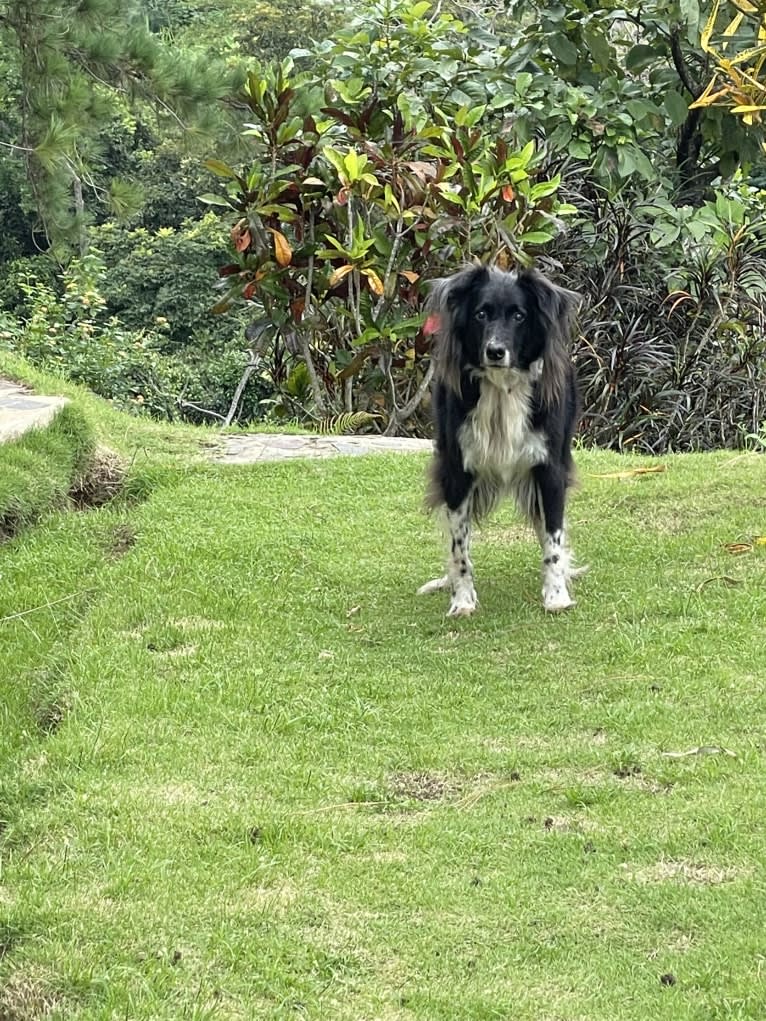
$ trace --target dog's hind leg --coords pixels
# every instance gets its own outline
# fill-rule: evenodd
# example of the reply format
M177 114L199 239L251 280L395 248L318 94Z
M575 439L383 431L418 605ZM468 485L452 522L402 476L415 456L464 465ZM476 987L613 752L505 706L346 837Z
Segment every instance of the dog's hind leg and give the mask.
M448 574L432 580L419 587L417 591L417 595L426 595L450 587L450 579Z

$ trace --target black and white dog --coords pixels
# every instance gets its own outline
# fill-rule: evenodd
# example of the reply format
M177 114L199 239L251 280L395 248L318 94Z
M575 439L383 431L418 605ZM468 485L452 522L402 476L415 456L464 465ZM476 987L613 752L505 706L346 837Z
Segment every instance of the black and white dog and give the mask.
M478 605L469 550L471 523L485 516L505 495L511 495L535 529L543 550L542 595L546 611L560 611L573 605L568 583L587 568L574 568L566 537L564 516L567 491L574 478L571 442L578 415L578 397L574 373L567 349L579 295L555 285L534 269L509 273L484 266L471 266L435 283L427 303L427 326L436 334L434 391L435 453L427 502L431 509L445 507L449 546L446 575L421 586L421 595L449 587L452 593L448 616L470 615Z

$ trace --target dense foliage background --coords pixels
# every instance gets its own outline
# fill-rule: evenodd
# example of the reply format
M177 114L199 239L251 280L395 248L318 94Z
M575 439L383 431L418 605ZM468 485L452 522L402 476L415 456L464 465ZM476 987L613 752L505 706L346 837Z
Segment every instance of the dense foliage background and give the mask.
M0 342L142 413L201 421L295 420L324 427L427 432L430 348L420 312L426 281L473 257L511 265L533 262L584 296L575 356L584 393L586 441L651 452L739 445L761 432L766 415L766 190L762 114L765 108L766 4L651 0L638 12L609 3L438 5L387 0L356 5L352 19L329 4L283 1L245 6L235 0L84 0L73 7L56 0L0 1L0 188Z

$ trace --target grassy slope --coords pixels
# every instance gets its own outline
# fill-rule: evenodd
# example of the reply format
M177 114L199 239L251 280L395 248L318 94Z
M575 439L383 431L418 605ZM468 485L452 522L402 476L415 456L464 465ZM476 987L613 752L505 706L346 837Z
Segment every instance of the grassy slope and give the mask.
M27 362L6 352L0 351L0 376L21 382L41 393L69 397L80 414L84 415L93 431L97 442L103 443L130 459L136 475L146 469L155 474L158 467L178 466L191 460L198 459L203 448L217 442L218 430L182 425L171 425L154 421L146 417L131 416L116 410L107 402L84 388L49 373L36 369Z
M512 1019L610 1021L763 1018L764 846L764 556L759 550L734 558L720 544L764 531L766 459L725 455L671 458L667 474L624 480L591 478L626 463L605 453L580 455L583 484L571 512L576 551L593 566L571 614L548 619L539 608L538 554L507 508L484 529L475 551L482 611L470 621L447 621L444 598L416 599L414 589L437 570L442 555L431 523L419 513L423 460L387 458L188 471L138 507L56 517L4 550L0 617L74 594L74 598L0 624L0 682L26 692L33 712L9 715L0 814L5 821L0 897L1 1018L17 1021L50 1012L65 1019L292 1018ZM664 754L701 747L730 750L674 758Z
M28 524L53 507L64 504L73 481L86 464L93 450L93 439L90 427L85 417L78 408L70 405L61 409L48 427L34 430L11 442L0 443L0 540Z

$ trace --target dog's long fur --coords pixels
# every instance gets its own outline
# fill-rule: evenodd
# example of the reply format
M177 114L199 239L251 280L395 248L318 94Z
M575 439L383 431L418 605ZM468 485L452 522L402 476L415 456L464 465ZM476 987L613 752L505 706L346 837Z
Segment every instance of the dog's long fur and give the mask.
M534 269L510 273L483 266L469 266L448 278L435 282L426 309L437 326L433 399L436 431L435 450L427 501L430 508L445 508L449 538L447 575L422 586L421 593L449 587L453 593L449 615L470 615L477 603L469 550L471 522L484 516L505 496L512 496L533 525L543 548L543 599L546 610L555 611L572 605L569 582L576 574L566 540L564 516L566 494L575 476L570 446L578 415L578 394L568 348L578 295L555 285Z

